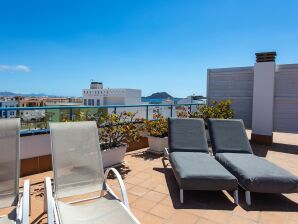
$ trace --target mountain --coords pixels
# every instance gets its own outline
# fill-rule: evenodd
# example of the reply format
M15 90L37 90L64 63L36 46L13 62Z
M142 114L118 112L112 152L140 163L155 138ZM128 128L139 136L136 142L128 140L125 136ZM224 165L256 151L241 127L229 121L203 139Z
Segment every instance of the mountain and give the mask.
M25 93L27 94L22 93L18 93L3 91L5 92L0 92L0 96L17 96L32 97L45 97L43 96L52 97L59 97L55 95L49 95L42 93L27 93L29 94Z
M173 97L166 92L156 92L158 93L154 93L149 96L148 96L144 98L151 99L166 99L170 98L171 98L171 99L175 97Z

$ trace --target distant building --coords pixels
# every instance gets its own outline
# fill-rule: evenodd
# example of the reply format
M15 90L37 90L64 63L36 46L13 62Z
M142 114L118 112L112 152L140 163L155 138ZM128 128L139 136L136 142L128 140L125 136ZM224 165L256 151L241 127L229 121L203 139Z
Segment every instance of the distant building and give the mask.
M30 97L26 98L28 97L23 98L25 97L19 97L18 100L19 107L40 107L45 106L45 102L43 98Z
M45 106L45 102L43 98L29 97L18 97L18 103L19 107L41 107ZM38 120L44 118L45 116L45 110L21 110L20 113L20 117L25 121L29 121L34 119Z
M82 105L83 99L79 97L54 97L56 98L51 97L49 98L43 98L44 102L46 106L77 106Z
M0 99L0 108L2 107L3 108L17 107L18 103L14 98L7 97L3 97L1 98ZM0 118L15 118L17 114L16 110L12 110L6 111L0 109L0 114Z
M90 89L83 89L83 102L85 106L91 106L112 105L122 105L141 104L141 90L137 89L115 88L117 89L105 89L103 88L103 84L100 82L91 82Z
M196 104L200 103L203 103L206 98L202 96L194 95L190 95L192 96L189 96L185 98L180 99L177 103L178 104L187 104L198 103Z

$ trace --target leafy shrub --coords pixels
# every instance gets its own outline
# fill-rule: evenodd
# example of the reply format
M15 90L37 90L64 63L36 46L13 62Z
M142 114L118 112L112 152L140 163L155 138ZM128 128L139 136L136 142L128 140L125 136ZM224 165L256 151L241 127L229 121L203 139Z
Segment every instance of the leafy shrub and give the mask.
M112 148L122 146L127 144L127 143L139 141L141 136L141 132L143 129L143 125L141 124L142 120L135 117L137 113L125 112L118 113L104 114L97 119L97 125L99 129L99 140L101 144L101 148L104 149Z
M212 102L211 100L211 105L207 105L201 106L200 104L197 108L197 111L193 112L189 112L183 111L177 114L178 117L200 118L204 119L205 123L206 123L209 118L232 119L234 115L234 111L235 110L231 109L232 100L230 99L226 100L223 100L218 102L214 100Z
M166 118L159 114L154 114L153 116L153 120L144 120L145 130L147 130L150 136L163 138L168 136L168 123L167 118Z

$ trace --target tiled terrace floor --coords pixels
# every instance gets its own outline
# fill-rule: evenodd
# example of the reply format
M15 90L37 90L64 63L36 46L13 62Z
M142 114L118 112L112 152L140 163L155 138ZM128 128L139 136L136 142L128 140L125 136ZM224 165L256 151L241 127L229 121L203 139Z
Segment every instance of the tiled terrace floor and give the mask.
M185 196L185 202L182 206L179 202L179 191L170 166L166 160L164 164L161 157L157 157L147 153L145 149L128 153L125 159L126 165L118 169L121 173L124 179L128 193L131 209L137 218L143 223L157 224L161 223L194 224L220 223L237 224L251 224L255 223L282 224L298 224L298 194L281 195L265 194L252 194L252 201L253 205L249 208L244 201L244 191L240 190L239 194L240 198L240 206L234 206L231 195L221 192L212 192L186 191ZM298 176L298 140L297 135L284 135L279 142L271 147L257 145L253 145L255 153L268 159L290 171ZM46 214L43 214L43 178L53 174L49 172L30 176L32 187L32 214L31 219L32 223L46 223ZM120 195L116 180L111 179L109 183L118 195ZM287 145L284 141L292 143Z

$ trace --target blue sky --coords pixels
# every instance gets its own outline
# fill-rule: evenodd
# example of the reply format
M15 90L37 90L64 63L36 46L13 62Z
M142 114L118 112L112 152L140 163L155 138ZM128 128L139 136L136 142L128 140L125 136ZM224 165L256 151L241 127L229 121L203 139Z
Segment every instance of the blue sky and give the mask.
M277 63L298 63L298 1L266 0L260 1L212 0L134 0L85 1L27 0L2 0L0 8L0 91L10 91L26 93L40 93L81 96L81 89L88 87L91 79L103 82L105 87L115 88L122 87L142 89L144 96L159 91L166 91L172 95L182 97L195 93L205 95L206 91L206 77L208 68L245 66L253 65L255 60L254 52L277 50Z

